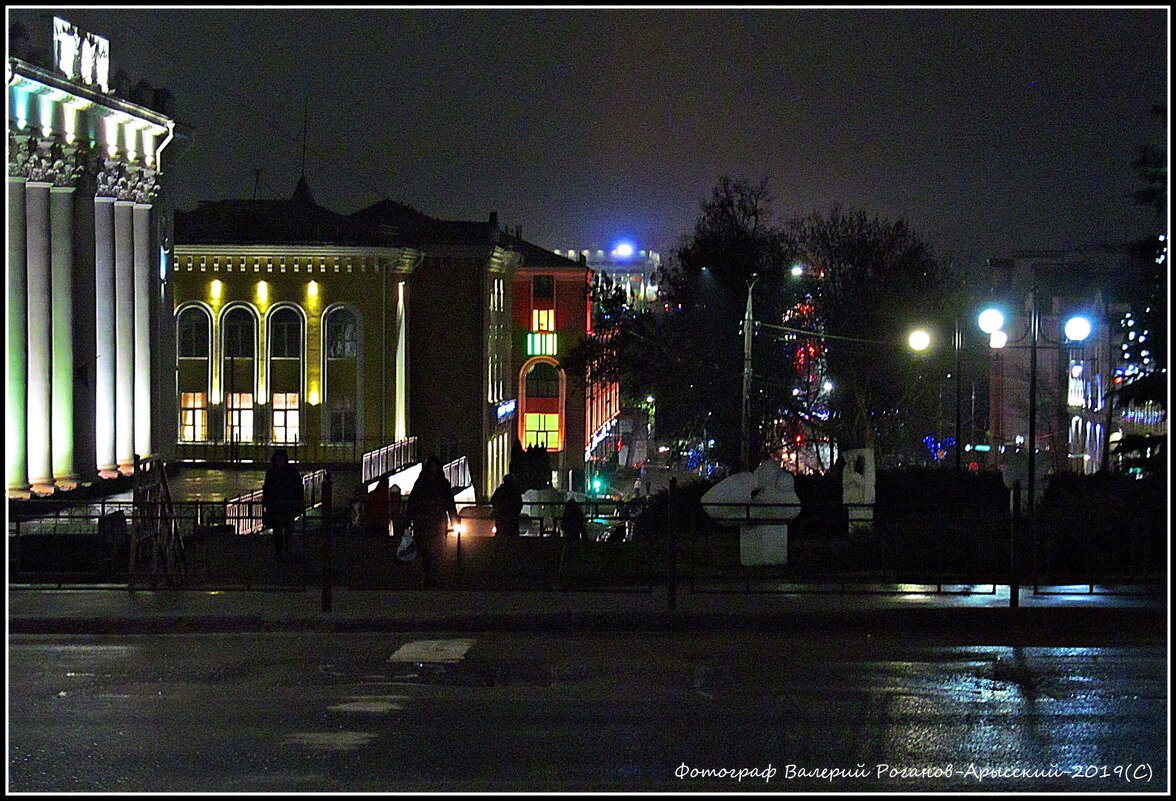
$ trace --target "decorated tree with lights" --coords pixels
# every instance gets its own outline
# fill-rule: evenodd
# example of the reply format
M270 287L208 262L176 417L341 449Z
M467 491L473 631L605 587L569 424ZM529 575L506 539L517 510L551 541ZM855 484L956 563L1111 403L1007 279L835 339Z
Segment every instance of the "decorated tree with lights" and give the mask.
M788 231L789 244L813 276L815 310L820 319L825 343L824 359L834 391L829 394L830 424L841 448L873 447L882 455L898 449L922 447L937 396L936 380L926 380L935 370L930 362L914 359L904 349L905 334L915 320L939 319L941 330L950 330L950 293L946 275L932 255L929 246L902 219L891 221L859 211L846 213L836 206L827 215L816 213L793 222Z

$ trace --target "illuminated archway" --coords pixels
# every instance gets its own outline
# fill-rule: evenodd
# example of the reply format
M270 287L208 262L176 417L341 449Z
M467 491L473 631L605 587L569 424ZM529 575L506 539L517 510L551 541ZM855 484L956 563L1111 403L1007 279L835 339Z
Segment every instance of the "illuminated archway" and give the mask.
M562 451L564 447L566 422L565 417L567 382L566 372L553 357L537 356L526 361L520 369L518 377L518 395L519 402L518 425L518 437L524 448L534 444L543 445L550 452Z

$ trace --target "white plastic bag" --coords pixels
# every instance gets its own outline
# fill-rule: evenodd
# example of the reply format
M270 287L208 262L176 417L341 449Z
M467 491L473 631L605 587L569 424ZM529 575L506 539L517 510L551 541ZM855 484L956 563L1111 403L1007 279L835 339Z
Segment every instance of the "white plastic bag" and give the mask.
M417 556L417 547L410 527L403 535L397 549L396 557L399 561L407 563L413 561Z

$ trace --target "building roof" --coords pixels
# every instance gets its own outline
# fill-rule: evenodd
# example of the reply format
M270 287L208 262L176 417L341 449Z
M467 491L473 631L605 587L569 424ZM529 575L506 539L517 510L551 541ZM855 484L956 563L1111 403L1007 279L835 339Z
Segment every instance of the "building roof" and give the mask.
M503 247L517 251L522 257L521 267L526 268L575 269L582 271L587 270L585 265L511 234L503 234L500 243Z
M395 237L386 237L318 204L314 199L303 175L289 199L203 201L195 210L177 210L175 214L175 240L181 244L313 244L354 245L397 245L405 243Z
M499 234L496 213L491 213L487 221L443 220L431 217L404 204L385 199L350 215L346 218L354 224L379 236L397 238L411 242L414 246L426 248L430 246L483 246L497 244Z

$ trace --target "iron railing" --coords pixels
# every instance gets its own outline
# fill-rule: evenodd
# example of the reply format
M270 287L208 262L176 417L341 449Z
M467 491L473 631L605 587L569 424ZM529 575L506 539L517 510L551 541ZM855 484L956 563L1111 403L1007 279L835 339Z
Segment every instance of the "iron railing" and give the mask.
M402 470L414 463L417 459L417 437L409 438L385 445L368 452L362 453L362 481L366 483Z

